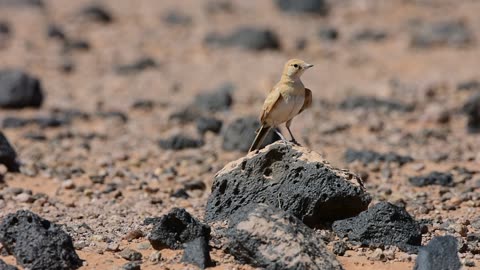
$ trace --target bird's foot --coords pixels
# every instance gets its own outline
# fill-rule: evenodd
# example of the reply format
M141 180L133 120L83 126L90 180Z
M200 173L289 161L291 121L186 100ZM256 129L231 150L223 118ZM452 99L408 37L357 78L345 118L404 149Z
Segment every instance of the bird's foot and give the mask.
M294 139L293 139L289 141L291 143L298 146L301 146L301 144L297 143L299 142Z

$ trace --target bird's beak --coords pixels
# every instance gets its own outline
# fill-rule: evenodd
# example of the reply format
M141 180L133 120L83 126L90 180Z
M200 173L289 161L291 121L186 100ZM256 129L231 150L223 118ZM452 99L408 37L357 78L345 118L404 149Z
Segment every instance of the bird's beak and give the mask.
M314 66L315 65L311 64L305 63L304 65L304 69L308 69Z

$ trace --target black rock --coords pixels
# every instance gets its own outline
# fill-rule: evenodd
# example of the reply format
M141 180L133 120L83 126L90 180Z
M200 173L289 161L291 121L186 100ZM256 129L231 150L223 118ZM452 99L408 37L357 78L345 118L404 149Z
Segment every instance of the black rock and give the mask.
M388 36L387 32L383 30L378 29L374 29L366 28L368 29L363 29L358 31L353 35L352 40L355 41L359 42L364 41L368 41L377 42L385 40Z
M188 199L190 197L186 191L185 189L179 189L177 190L170 195L171 197L178 198Z
M155 102L151 100L144 99L141 99L134 101L134 103L130 106L134 109L148 110L152 110L154 107L155 106Z
M18 270L18 268L12 265L7 264L2 260L0 258L0 269L3 270Z
M44 117L25 118L13 117L7 117L3 119L2 124L2 128L20 128L29 125L36 125L43 129L43 128L54 127L59 127L68 124L68 120L59 117L53 116L48 116Z
M108 24L106 23L111 23L113 20L113 18L110 11L108 11L105 7L97 5L91 5L84 8L80 11L80 15L93 22L101 23Z
M154 226L148 237L149 240L153 248L159 250L164 248L179 249L183 248L183 244L191 241L199 237L203 237L206 239L210 239L210 227L200 222L189 214L185 209L177 208L173 208L169 213L158 219L152 219Z
M226 165L215 177L212 188L206 207L205 220L209 221L225 220L237 210L250 203L265 203L274 207L278 207L294 215L310 227L314 227L326 222L354 216L366 209L371 200L370 195L364 190L362 182L358 177L347 171L334 168L318 154L305 148L279 142L271 145L257 154L245 157Z
M117 73L122 75L133 74L149 69L158 67L158 65L154 59L149 57L143 57L130 64L122 65L116 67L115 69Z
M453 178L452 174L448 173L443 173L434 171L429 174L424 176L420 176L410 177L409 180L410 183L415 186L420 187L431 185L438 185L451 187L454 186Z
M91 47L89 42L84 40L78 39L66 39L64 42L63 47L63 51L67 53L73 51L86 51L90 50Z
M138 261L142 259L142 255L141 253L137 251L132 249L127 248L118 253L119 256L129 261Z
M324 26L323 28L322 26L318 32L318 34L319 38L326 41L334 41L338 39L339 38L339 34L337 29L333 27L328 26Z
M219 133L222 127L223 123L222 121L213 117L202 117L198 119L197 119L196 123L197 127L197 131L202 135L209 131L214 133L217 134Z
M172 10L163 16L163 21L168 24L171 25L177 25L186 26L191 25L192 21L192 18L189 16L180 12L173 10Z
M29 211L21 210L13 214L10 214L5 217L0 225L0 242L4 247L8 253L13 255L21 266L34 270L49 269L76 269L82 265L82 261L75 252L71 237L57 225L48 221Z
M15 151L7 139L1 131L0 132L0 164L2 164L6 166L8 171L13 172L19 172L19 166L16 159L17 159L17 155Z
M480 93L477 93L470 97L466 102L463 107L464 114L465 113L466 113L468 118L467 123L467 129L469 133L480 133Z
M17 7L29 7L42 8L44 7L44 3L43 0L0 0L0 6Z
M335 255L342 256L345 254L348 248L347 244L345 242L341 241L336 241L338 242L334 242L333 246L333 250L332 250Z
M37 78L27 74L25 72L17 70L4 70L0 72L0 108L9 108L16 109L28 107L33 107L37 108L41 106L43 101L43 90L40 82Z
M66 39L66 35L61 27L57 25L51 24L49 24L47 30L47 36L50 38L57 39L63 41L67 40Z
M0 36L2 36L3 34L3 36L11 34L11 29L10 24L6 21L0 21Z
M32 141L46 141L47 139L48 138L44 135L46 134L33 132L29 132L25 134L24 133L23 137Z
M457 90L462 91L480 90L480 81L476 80L466 80L468 81L459 82L457 85Z
M205 39L205 43L211 45L215 45L223 47L238 47L249 50L253 50L257 51L264 50L279 50L281 46L279 40L277 36L272 30L260 28L248 27L240 27L230 34L225 36L220 35L215 33L211 33L207 35Z
M159 145L162 149L181 150L191 148L198 148L204 145L204 141L199 139L195 139L181 134L177 134L167 139L163 139L159 140Z
M440 21L431 23L417 22L412 23L412 27L410 45L412 48L423 49L441 46L458 47L464 47L469 45L473 42L474 38L472 33L465 24L464 22L456 20L451 20L447 21Z
M230 83L226 83L222 85L215 89L208 91L209 90L204 91L205 93L200 94L196 96L195 100L193 105L200 110L211 112L224 111L230 109L233 103L233 98L231 93L234 89L234 86Z
M205 8L206 12L210 14L225 13L230 13L234 12L234 7L231 1L225 0L211 0L206 3Z
M209 251L208 240L204 237L199 237L185 244L184 245L184 253L181 261L186 263L195 265L202 269L209 267L214 265L210 257Z
M461 269L461 263L457 254L457 240L452 236L446 235L448 236L439 236L435 237L429 242L427 246L420 248L416 261L414 268L414 270L457 270Z
M188 181L183 184L186 190L204 190L206 189L206 185L203 181L199 180L191 180L193 181Z
M324 16L328 14L329 8L327 1L323 0L273 0L279 9L285 12L294 13L305 13L316 14Z
M202 113L199 109L194 106L188 106L172 113L169 117L169 120L178 121L178 123L182 124L186 124L194 121L202 117Z
M135 261L133 262L129 262L123 265L121 269L124 270L141 270L141 262L137 262Z
M394 111L405 112L409 112L413 110L414 106L401 103L401 102L393 100L381 99L376 97L366 96L351 96L346 98L343 102L340 103L339 107L344 110L354 110L360 108L371 110L384 110L388 112Z
M118 111L97 111L95 115L101 118L108 119L110 118L117 119L124 123L128 122L128 116L124 112Z
M330 253L321 239L313 231L292 215L284 211L265 204L250 204L241 208L232 215L229 219L228 229L222 230L220 227L218 231L227 239L224 245L225 251L233 256L242 264L248 264L263 269L274 269L297 270L308 269L312 270L319 269L343 269L333 254Z
M227 151L238 151L247 152L249 149L256 135L256 131L260 128L260 123L256 117L246 117L242 118L238 118L226 127L223 133L223 139L222 148ZM271 130L260 147L262 148L280 139L280 137L272 130Z
M383 162L392 162L400 164L398 165L403 165L410 162L414 161L413 157L407 156L403 156L392 152L386 153L379 153L374 151L364 150L356 150L348 148L344 155L345 161L349 163L356 161L359 161L365 164Z
M421 245L421 233L419 224L404 209L387 202L380 202L355 217L333 222L333 231L341 238L346 237L351 241L353 241L368 245L394 245L407 252L414 253L418 250L418 246Z

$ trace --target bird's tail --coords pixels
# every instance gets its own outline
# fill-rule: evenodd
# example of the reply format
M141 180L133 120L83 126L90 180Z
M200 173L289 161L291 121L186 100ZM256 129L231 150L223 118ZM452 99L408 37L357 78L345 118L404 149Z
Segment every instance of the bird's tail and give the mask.
M270 131L271 127L263 125L262 125L258 131L257 130L257 134L249 150L249 152L260 148L260 146L264 140L269 131Z

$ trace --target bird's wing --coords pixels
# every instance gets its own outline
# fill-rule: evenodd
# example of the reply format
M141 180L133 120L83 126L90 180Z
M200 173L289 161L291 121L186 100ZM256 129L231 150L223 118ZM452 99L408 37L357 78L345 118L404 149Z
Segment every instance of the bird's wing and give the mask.
M260 118L261 123L263 124L270 113L282 98L279 87L275 87L268 95L264 103L262 112Z
M300 111L299 110L299 114L303 111L311 107L312 103L312 91L310 89L306 88L305 89L305 96L304 103Z

